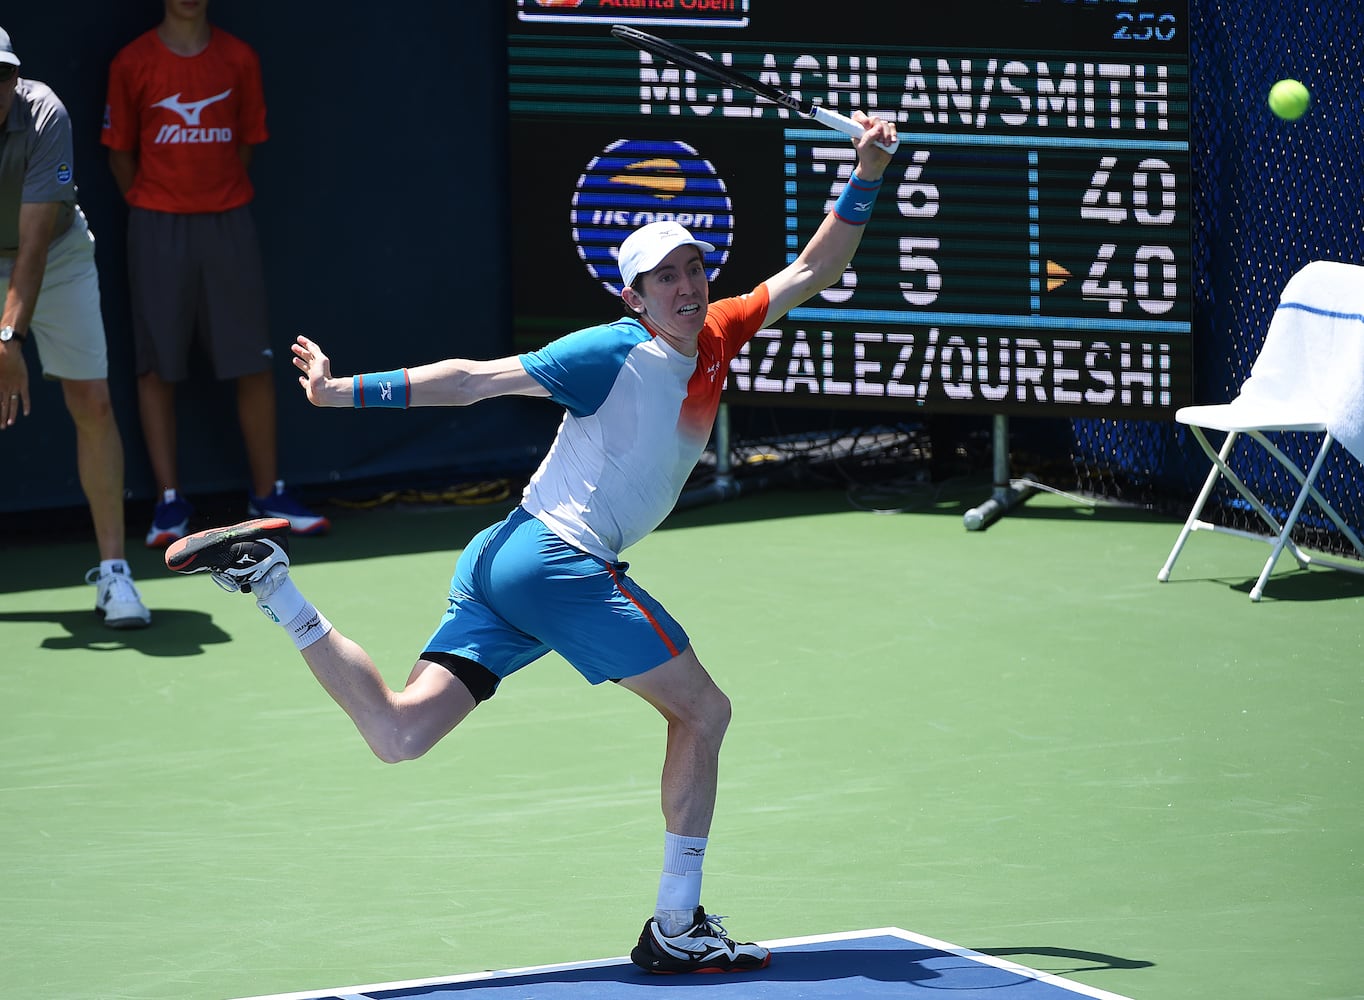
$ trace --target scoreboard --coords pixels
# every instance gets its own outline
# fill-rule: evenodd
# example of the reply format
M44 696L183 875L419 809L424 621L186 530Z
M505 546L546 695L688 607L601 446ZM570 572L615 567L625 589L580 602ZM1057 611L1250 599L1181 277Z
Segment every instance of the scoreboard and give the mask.
M894 0L510 0L508 17L513 313L518 350L619 315L615 246L639 224L671 217L718 247L706 260L714 298L742 293L789 262L816 230L856 164L848 139L757 98L663 62L612 39L611 24L630 24L697 50L726 65L849 115L856 108L895 119L901 140L858 254L838 282L757 335L731 367L724 397L734 403L1162 419L1192 400L1188 10L1173 0L971 0L934 4Z

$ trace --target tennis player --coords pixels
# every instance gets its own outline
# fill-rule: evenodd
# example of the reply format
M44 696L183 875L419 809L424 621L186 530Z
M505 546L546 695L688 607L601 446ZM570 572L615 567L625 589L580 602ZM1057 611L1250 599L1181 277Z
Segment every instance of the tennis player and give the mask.
M831 211L795 261L742 296L710 302L704 255L715 249L674 222L653 222L628 235L618 250L626 317L569 334L538 351L491 361L449 360L409 369L337 378L319 344L300 336L293 349L302 387L313 404L326 407L458 406L509 394L550 398L567 411L553 445L512 514L474 537L457 560L447 606L400 692L389 689L367 652L342 634L302 595L288 574L288 521L266 517L186 536L167 549L166 564L177 573L209 572L226 590L252 593L266 617L284 628L323 687L348 714L375 754L388 763L420 757L494 693L509 675L554 649L593 684L610 680L642 697L668 721L661 796L665 825L663 866L655 909L630 957L638 966L658 973L740 971L765 968L771 956L762 946L734 941L701 903L702 870L716 797L719 751L730 719L731 703L699 661L683 628L628 572L621 552L653 530L671 511L708 440L730 361L753 335L840 278L858 246L891 156L876 144L895 140L895 124L857 112L856 169Z

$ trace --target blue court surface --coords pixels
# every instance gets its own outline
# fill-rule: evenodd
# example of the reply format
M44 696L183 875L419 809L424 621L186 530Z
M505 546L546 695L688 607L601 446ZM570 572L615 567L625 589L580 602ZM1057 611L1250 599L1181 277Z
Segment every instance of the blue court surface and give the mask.
M1071 982L997 958L894 928L877 929L764 942L775 952L769 969L751 973L662 976L644 973L622 958L300 993L280 994L243 1000L488 1000L555 1000L559 998L625 1000L659 996L659 990L704 990L704 997L743 1000L864 1000L952 995L953 1000L1062 1000L1076 996L1113 1000L1129 998Z

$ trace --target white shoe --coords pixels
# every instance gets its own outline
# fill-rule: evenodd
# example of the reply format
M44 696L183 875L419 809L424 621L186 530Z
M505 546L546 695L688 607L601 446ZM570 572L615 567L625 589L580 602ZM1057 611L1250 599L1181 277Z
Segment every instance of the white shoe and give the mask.
M125 569L115 568L107 572L102 572L99 566L86 573L86 582L97 586L96 612L102 619L106 627L117 629L134 629L147 627L151 622L151 613L144 604L129 572Z

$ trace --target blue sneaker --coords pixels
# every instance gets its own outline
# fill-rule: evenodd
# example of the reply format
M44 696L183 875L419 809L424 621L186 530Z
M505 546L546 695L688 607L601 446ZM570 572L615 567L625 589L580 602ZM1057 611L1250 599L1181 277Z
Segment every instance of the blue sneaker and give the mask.
M248 504L248 514L253 517L270 517L283 518L289 522L292 534L305 536L324 534L330 530L330 522L326 517L313 513L286 491L283 480L277 480L273 492L266 497L250 497Z
M145 544L149 548L164 548L188 534L189 521L194 512L193 506L186 500L178 496L177 491L173 489L165 489L162 500L157 503L152 524L146 536Z

